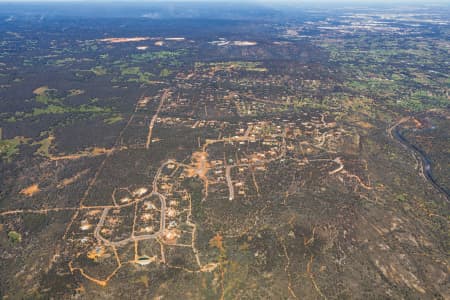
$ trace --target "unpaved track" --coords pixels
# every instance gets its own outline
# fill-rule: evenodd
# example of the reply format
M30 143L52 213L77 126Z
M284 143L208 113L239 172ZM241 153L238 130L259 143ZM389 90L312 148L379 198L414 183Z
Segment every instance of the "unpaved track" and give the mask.
M146 149L149 149L151 143L152 137L152 132L159 113L163 105L165 100L169 97L170 93L168 89L165 89L161 97L160 102L156 111L156 112L152 118L150 123L149 126L146 144Z

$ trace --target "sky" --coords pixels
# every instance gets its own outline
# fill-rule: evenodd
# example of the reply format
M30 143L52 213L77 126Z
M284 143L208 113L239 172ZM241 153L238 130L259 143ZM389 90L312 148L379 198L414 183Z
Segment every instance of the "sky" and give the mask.
M412 3L427 4L431 2L438 3L450 4L450 0L139 0L141 1L133 0L0 0L0 2L16 3L21 2L62 2L60 3L68 2L105 3L111 2L120 3L132 2L137 3L152 3L175 2L196 2L219 3L227 3L231 2L242 3L249 3L278 4L280 3L287 4L318 3L318 2L335 3L357 3L361 4L378 3Z
M296 6L304 4L320 5L328 3L335 5L360 5L364 6L373 4L374 5L380 4L385 5L431 5L435 4L440 5L450 6L450 0L0 0L0 3L22 3L27 2L40 3L38 2L47 3L64 3L77 2L89 4L90 3L132 3L136 4L155 3L187 3L191 2L193 3L197 2L204 3L224 3L229 4L233 3L242 4L259 4L275 6L294 5Z

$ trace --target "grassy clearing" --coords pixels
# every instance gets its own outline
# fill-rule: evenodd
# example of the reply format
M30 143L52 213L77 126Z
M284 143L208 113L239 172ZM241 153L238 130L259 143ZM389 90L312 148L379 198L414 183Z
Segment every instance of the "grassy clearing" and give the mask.
M259 62L238 61L237 61L231 61L227 62L220 62L204 64L202 63L195 64L200 66L203 65L215 67L220 68L235 68L246 69L259 68L262 64Z
M131 67L126 64L119 65L121 74L120 80L123 81L133 82L145 84L151 83L152 78L156 75L153 74L148 72L144 72L139 68L141 67Z
M82 105L78 107L72 107L61 105L55 105L51 104L44 108L35 108L32 113L26 114L25 113L24 117L34 117L49 114L54 114L77 113L91 113L95 114L112 113L112 108L103 107L88 105Z
M49 153L51 145L54 139L54 136L50 135L48 137L38 142L32 144L35 145L37 144L41 146L36 150L35 154L43 156L48 158L50 157L50 153Z
M0 158L9 162L11 161L13 157L19 153L19 146L24 143L28 141L28 139L23 137L16 137L12 139L0 140Z
M410 99L402 102L403 106L411 110L415 111L419 111L428 109L433 108L444 108L449 107L450 103L448 96L442 95L436 95L430 92L426 91L417 91L411 95Z
M68 58L53 60L55 61L50 62L51 65L58 66L64 66L71 63L76 62L76 59L74 58L68 57Z
M122 68L121 69L121 74L122 76L133 75L139 76L141 73L141 71L139 67L124 67Z
M53 89L48 89L41 93L42 94L37 94L35 98L36 102L47 105L50 104L62 104L63 100L63 99L56 97L56 94L57 90Z
M208 63L196 62L195 64L195 68L209 68L214 71L218 71L225 70L227 71L238 70L253 72L268 72L267 68L263 67L262 63L258 62L236 61L230 61L228 62L220 62Z
M108 118L104 119L104 123L108 124L109 125L117 123L123 120L124 118L122 116L118 115L114 115Z
M8 237L11 243L15 244L16 243L20 243L22 241L22 237L21 234L15 231L11 231L8 233Z
M173 73L168 69L165 68L160 71L160 75L158 76L163 77L167 77L171 75Z
M105 68L101 66L97 66L90 69L90 71L94 73L97 76L103 76L107 74L107 72L106 68Z
M136 54L131 55L132 60L137 62L141 62L151 60L162 60L175 59L181 56L182 55L186 54L186 50L179 50L175 51L163 51L151 52L147 52Z
M31 113L18 112L8 121L13 122L19 119L29 117L34 117L49 114L79 113L110 113L112 108L108 108L85 104L75 107L65 105L64 102L66 96L67 97L71 97L83 94L86 92L84 90L76 89L72 89L68 91L64 97L59 97L56 89L50 89L47 87L41 87L35 90L35 100L37 103L44 104L46 107L35 107Z
M46 106L42 107L36 107L29 113L18 111L12 116L4 117L4 121L11 123L24 120L24 119L32 117L38 117L43 115L56 114L75 114L79 113L88 114L109 114L113 112L113 109L109 107L104 107L93 105L89 105L85 104L75 107L68 106L63 104L63 100L59 98L54 98L46 96L37 96L36 101ZM96 102L93 98L93 103Z

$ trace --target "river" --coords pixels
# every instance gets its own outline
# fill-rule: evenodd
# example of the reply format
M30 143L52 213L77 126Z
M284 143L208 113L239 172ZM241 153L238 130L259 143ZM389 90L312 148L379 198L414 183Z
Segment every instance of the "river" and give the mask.
M427 180L441 193L446 197L447 201L450 201L450 195L449 191L438 183L434 177L432 171L432 166L431 161L423 150L419 148L406 139L402 133L399 130L398 126L396 126L393 131L393 136L402 144L413 152L417 156L418 156L422 163L423 173Z

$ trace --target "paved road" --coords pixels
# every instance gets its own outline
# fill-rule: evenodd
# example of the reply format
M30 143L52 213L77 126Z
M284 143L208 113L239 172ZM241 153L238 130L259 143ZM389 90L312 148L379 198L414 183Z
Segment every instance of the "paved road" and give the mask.
M155 175L152 185L153 190L150 196L156 196L160 199L161 205L161 211L160 230L152 234L146 235L142 235L138 236L132 235L128 238L118 241L113 242L104 238L100 232L104 224L106 218L109 212L110 208L105 208L103 211L99 221L94 232L94 236L97 240L102 241L105 245L112 246L124 246L131 242L152 239L154 239L161 235L166 229L165 211L166 213L166 200L165 196L159 193L157 185L161 173L163 168L167 165L174 162L173 160L169 160L162 164ZM132 203L139 202L149 197L148 194ZM135 224L132 225L135 226Z

